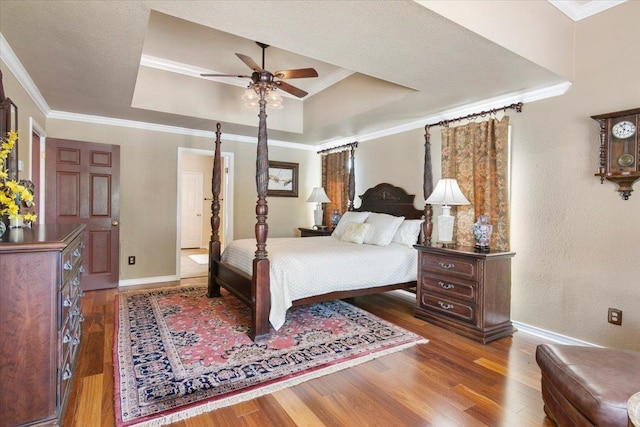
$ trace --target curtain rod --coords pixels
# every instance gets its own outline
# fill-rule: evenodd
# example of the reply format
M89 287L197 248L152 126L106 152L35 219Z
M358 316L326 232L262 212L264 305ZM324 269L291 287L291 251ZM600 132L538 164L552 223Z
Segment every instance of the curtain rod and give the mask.
M335 147L321 150L316 153L319 154L325 154L333 152L341 151L350 148L357 148L358 144L357 140L356 142L350 143Z
M505 112L509 109L512 109L519 113L522 111L523 102L519 102L498 108L490 109L492 110L483 111L452 119L447 120L443 120L439 122L431 124L426 125L424 129L428 131L429 128L435 126L441 126L448 127L451 122L459 121L472 118L483 117L490 114L494 114L501 110Z

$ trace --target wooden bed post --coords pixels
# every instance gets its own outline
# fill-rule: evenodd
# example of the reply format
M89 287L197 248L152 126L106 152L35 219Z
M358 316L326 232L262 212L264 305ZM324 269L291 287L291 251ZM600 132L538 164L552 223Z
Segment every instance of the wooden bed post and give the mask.
M257 221L255 228L256 243L257 248L253 262L252 295L252 323L250 327L249 336L254 341L265 338L269 335L270 289L270 263L267 256L266 243L268 232L267 216L268 208L266 197L268 188L268 151L266 117L266 90L265 86L259 86L260 98L259 126L256 165L256 180L257 192L256 215Z
M219 199L221 184L221 173L222 169L220 149L221 145L221 124L217 122L216 129L216 135L215 146L214 163L212 179L212 200L211 209L212 213L211 220L211 235L209 245L208 291L207 294L208 298L221 296L220 291L220 285L215 281L217 265L216 261L220 261L221 251L221 245L219 233L220 221L220 206Z
M349 169L348 186L348 211L354 211L355 187L355 149L358 143L356 142L350 146L350 152L349 163L350 167Z
M433 190L433 185L432 168L430 146L430 140L429 125L425 125L425 148L424 161L423 184L423 192L425 201L431 194ZM424 209L424 220L423 227L424 245L430 245L433 227L432 218L433 213L432 206L425 202Z

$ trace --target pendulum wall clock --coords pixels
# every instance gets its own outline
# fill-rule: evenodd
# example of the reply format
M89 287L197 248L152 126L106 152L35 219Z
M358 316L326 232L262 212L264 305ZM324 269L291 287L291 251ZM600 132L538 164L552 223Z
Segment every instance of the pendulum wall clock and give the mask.
M640 126L640 109L635 109L592 116L591 118L599 122L600 128L600 144L599 169L595 175L600 177L601 181L607 180L616 183L623 199L627 200L633 190L633 183L640 178L640 165L638 159L640 152L638 133L638 126Z

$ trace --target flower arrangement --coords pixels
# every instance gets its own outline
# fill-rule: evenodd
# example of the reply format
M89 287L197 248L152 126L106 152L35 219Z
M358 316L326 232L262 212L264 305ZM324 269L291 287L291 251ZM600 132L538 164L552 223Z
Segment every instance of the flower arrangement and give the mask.
M10 219L16 219L22 216L25 222L28 224L36 220L37 216L33 212L33 192L28 188L28 182L22 181L8 180L8 172L5 166L5 162L9 154L13 149L17 140L18 136L16 132L10 130L0 146L0 216L6 216Z

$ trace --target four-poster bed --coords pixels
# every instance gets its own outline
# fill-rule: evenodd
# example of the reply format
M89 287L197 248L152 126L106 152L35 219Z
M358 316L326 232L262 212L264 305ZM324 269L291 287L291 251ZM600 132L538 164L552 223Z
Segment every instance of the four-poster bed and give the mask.
M259 340L268 336L270 329L269 317L271 309L271 267L270 260L267 256L267 222L266 185L262 188L260 179L265 174L268 163L266 155L266 140L264 146L258 145L257 177L258 197L256 212L258 220L255 227L255 255L249 268L239 266L223 259L219 236L220 216L220 206L219 199L221 174L220 139L220 126L218 123L216 131L215 151L212 184L213 195L212 206L212 232L209 248L209 260L208 297L220 296L220 288L224 287L230 293L252 308L252 319L249 334L252 339ZM349 176L349 212L370 212L403 217L407 220L420 220L425 212L414 208L413 204L415 196L407 194L404 190L387 183L383 183L369 189L361 197L361 205L354 209L355 188L353 176ZM373 286L334 290L327 292L320 291L316 294L289 301L293 305L301 305L315 302L352 297L398 289L415 288L416 265L417 256L412 248L406 248L405 257L409 257L414 264L410 267L411 275L407 280L378 283ZM339 240L334 237L318 237L310 239L277 239L289 241L277 242L282 246L325 239L335 246ZM368 246L367 250L383 250L380 246L343 243L343 245L351 245L352 250L357 246ZM402 246L397 243L389 246ZM392 264L403 264L399 262Z

